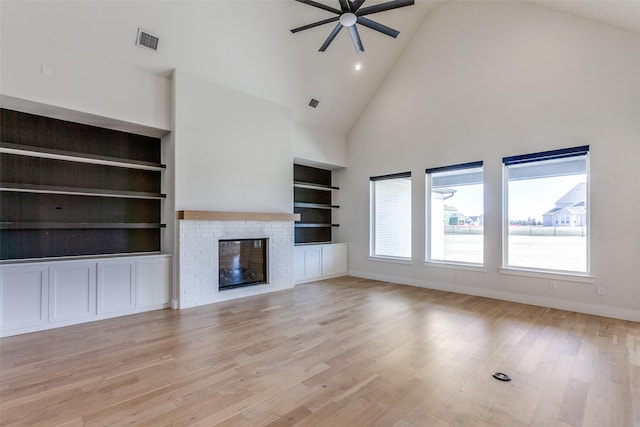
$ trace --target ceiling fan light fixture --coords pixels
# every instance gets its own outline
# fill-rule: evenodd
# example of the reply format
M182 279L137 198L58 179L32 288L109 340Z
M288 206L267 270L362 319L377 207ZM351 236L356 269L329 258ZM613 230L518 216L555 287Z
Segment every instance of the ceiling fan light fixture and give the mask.
M357 16L355 14L348 12L349 13L345 13L340 16L339 21L342 25L346 27L350 27L354 25L355 24L357 20Z

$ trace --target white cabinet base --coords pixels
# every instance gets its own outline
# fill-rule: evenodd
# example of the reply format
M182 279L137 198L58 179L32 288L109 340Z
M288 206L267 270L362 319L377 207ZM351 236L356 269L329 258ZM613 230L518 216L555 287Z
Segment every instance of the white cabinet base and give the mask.
M296 284L301 283L346 275L348 270L348 245L345 243L300 245L295 247L295 273L294 280Z
M4 337L137 313L169 307L171 271L171 257L167 255L146 255L74 260L55 260L8 263L0 264L0 337Z

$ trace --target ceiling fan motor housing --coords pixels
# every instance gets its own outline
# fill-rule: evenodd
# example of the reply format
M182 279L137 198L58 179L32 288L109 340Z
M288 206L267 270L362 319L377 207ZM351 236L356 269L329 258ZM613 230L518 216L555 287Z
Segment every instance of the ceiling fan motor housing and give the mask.
M357 20L357 16L351 12L347 12L347 13L342 14L339 19L340 24L344 26L349 27L355 24Z

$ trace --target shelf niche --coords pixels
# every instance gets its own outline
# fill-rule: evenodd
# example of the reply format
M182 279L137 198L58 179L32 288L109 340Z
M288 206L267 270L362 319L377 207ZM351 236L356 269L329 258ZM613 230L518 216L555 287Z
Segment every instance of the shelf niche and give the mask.
M162 200L165 196L161 193L164 165L160 165L161 153L161 139L59 120L0 108L1 129L0 134L0 260L129 253L160 252L161 231L165 226L161 221Z
M332 241L332 228L339 225L332 222L332 210L339 207L333 204L333 190L340 189L332 185L332 171L330 170L294 164L294 212L300 215L300 221L295 222L295 244L326 243Z

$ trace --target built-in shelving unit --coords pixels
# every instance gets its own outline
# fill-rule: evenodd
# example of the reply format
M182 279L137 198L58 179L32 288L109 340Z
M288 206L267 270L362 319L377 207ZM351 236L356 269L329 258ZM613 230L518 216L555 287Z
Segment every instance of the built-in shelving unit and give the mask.
M162 202L166 196L161 190L165 165L161 163L161 139L101 128L9 110L3 108L0 113L2 125L0 136L0 260L70 256L154 252L160 252L160 234L165 225L161 219Z
M340 188L332 185L332 174L330 170L295 164L294 169L294 212L301 215L300 221L295 222L295 243L300 244L332 242L332 228L340 226L332 222L332 210L340 207L333 203L333 191Z

